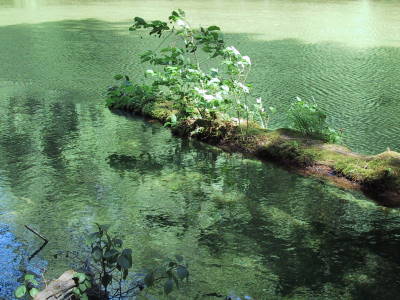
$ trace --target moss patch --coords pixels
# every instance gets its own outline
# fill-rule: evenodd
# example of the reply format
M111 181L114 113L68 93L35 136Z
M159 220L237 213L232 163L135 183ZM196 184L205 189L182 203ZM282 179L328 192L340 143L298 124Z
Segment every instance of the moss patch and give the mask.
M389 151L373 156L366 156L357 154L342 146L323 143L322 141L307 137L291 129L280 129L271 131L260 128L257 124L246 124L240 126L233 122L218 119L214 120L197 119L181 121L172 128L173 133L182 137L191 137L207 143L215 145L225 150L233 152L239 152L252 155L262 159L266 159L297 170L302 174L309 174L330 179L335 183L344 187L361 188L364 192L384 205L393 206L400 206L400 153ZM145 104L141 107L132 103L126 105L110 106L110 108L116 108L134 112L158 120L162 123L166 123L171 115L175 113L172 102L157 100Z

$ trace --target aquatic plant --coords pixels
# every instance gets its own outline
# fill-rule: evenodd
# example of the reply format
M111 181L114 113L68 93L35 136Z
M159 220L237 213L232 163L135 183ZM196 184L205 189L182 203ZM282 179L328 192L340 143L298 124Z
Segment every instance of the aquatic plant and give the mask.
M174 287L179 289L179 282L188 278L189 272L182 256L177 255L175 260L169 260L164 264L149 270L143 279L143 284L141 280L136 280L136 286L130 286L124 291L121 283L128 278L129 271L132 267L132 249L122 249L123 241L111 235L108 231L109 226L96 224L99 230L90 235L91 241L91 251L94 262L98 264L99 268L92 278L98 286L102 286L105 294L112 298L116 298L127 297L134 289L138 293L146 287L149 288L156 286L160 282L164 281L163 286L164 293L167 295L173 291ZM110 294L108 290L109 285L113 290ZM118 284L112 285L113 281Z
M15 295L18 299L23 297L28 298L32 298L36 296L39 292L38 288L37 287L39 284L35 278L36 277L32 274L25 274L23 280L23 284L16 289L15 291Z
M185 12L179 9L172 12L167 22L157 20L147 21L137 16L129 31L145 31L162 39L158 47L154 50L148 50L140 56L141 62L151 65L144 74L147 81L144 85L131 82L128 76L118 75L114 78L122 83L109 89L107 103L108 107L130 107L140 111L145 105L158 99L171 102L174 113L170 116L166 125L175 126L180 120L197 119L214 120L219 118L236 122L239 125L253 121L258 123L261 127L266 128L273 108L265 110L261 97L250 102L250 85L246 83L247 78L251 69L251 59L247 56L243 55L233 46L226 47L221 30L218 26L193 28L185 16ZM214 67L208 68L211 63Z
M293 129L297 130L307 136L312 137L323 140L328 142L335 143L339 142L342 136L334 129L330 128L326 120L327 116L324 112L320 110L316 103L312 103L305 101L298 97L297 97L295 101L292 103L288 112L288 118L292 121L292 125Z
M122 249L123 241L109 232L109 225L104 225L96 224L97 228L96 232L90 234L88 240L90 244L91 254L89 258L83 259L74 253L68 252L60 252L55 255L55 259L61 254L65 254L65 257L77 259L82 265L83 272L73 272L72 278L75 282L71 288L67 290L51 290L50 293L56 292L65 295L73 294L75 299L81 299L83 300L91 298L100 299L125 299L134 296L139 296L145 291L147 296L149 291L152 290L157 293L161 290L163 295L169 295L174 289L178 289L184 280L188 281L189 275L187 264L182 256L176 255L174 259L167 259L163 263L151 268L144 274L131 273L132 265L132 249ZM41 292L39 290L39 283L33 274L26 274L22 285L15 290L15 297L20 298L32 299L37 295L42 296L41 293L47 294L46 289ZM134 280L130 282L127 281L129 273ZM62 285L58 284L54 288L56 289Z

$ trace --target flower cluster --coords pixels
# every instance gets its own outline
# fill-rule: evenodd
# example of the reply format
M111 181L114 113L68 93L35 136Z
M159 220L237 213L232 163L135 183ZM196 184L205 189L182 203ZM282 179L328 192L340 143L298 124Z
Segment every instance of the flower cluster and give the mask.
M158 47L156 51L149 50L141 56L143 62L149 63L155 67L145 71L145 76L150 82L151 90L156 90L162 97L173 101L178 111L177 118L213 118L217 116L232 120L234 117L240 123L245 117L248 125L250 117L253 121L257 121L266 128L266 115L261 98L257 98L256 101L250 101L250 87L246 82L252 63L250 57L242 54L233 46L225 47L219 27L213 26L194 30L186 19L183 10L173 11L169 19L170 25L161 21L155 21L147 22L140 18L135 18L134 30L141 28L150 29L150 35L156 34L162 37L165 31L169 33L160 44L171 43L165 48ZM204 61L199 61L197 51L202 50L212 58L220 58L219 66L212 68L208 71L204 71ZM183 42L178 44L175 39L169 39L172 34Z

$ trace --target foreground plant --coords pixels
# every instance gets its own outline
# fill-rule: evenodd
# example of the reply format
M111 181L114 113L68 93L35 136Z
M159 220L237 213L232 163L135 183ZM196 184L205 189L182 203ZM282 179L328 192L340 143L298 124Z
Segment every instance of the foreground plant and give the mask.
M131 82L128 76L116 75L115 79L121 81L120 85L109 88L107 103L110 107L130 107L139 110L158 99L171 102L174 113L167 124L173 126L182 120L193 119L215 120L220 119L235 121L239 126L244 118L247 123L254 121L263 127L267 127L270 114L274 109L265 110L260 97L256 101L252 100L250 94L250 86L246 83L251 67L251 58L243 55L233 46L226 47L220 28L216 26L193 28L185 17L185 13L181 10L171 12L167 22L157 20L153 21L147 21L137 16L129 31L145 31L162 39L158 47L154 50L148 50L140 56L141 62L152 66L145 71L146 84L139 84ZM211 64L215 66L211 68L206 68Z
M122 289L121 285L123 280L127 278L129 270L132 266L132 249L122 249L123 241L113 236L108 232L109 226L96 224L99 230L90 235L92 259L99 265L100 269L95 275L99 277L94 277L94 280L98 280L104 288L104 293L108 295L108 288L114 281L118 281L118 292L122 294Z
M128 297L135 293L138 295L142 290L157 287L159 291L161 285L166 296L181 285L178 284L185 279L188 280L189 272L187 268L187 264L184 264L182 256L176 256L176 260L168 260L163 264L152 269L142 278L137 278L137 274L133 273L132 276L136 278L133 285L126 284L126 280L132 267L132 249L122 249L123 241L109 233L109 226L96 224L99 230L90 235L92 257L96 265L95 268L97 270L92 278L97 286L104 287L100 294L104 294L108 298L117 298L119 299Z
M167 259L163 263L151 268L144 274L140 274L132 272L133 263L132 260L132 250L127 248L123 250L123 241L109 232L109 225L104 225L96 224L98 230L89 235L88 241L90 245L91 254L90 258L84 259L72 252L60 252L53 257L57 258L61 254L65 254L65 258L74 258L82 264L83 272L66 271L59 279L65 277L64 274L70 273L66 277L72 279L75 283L72 285L71 290L57 290L58 287L64 286L56 282L57 284L45 285L50 289L50 294L57 293L62 297L68 297L68 299L126 299L132 297L139 299L156 299L150 293L168 296L171 292L180 288L185 279L187 283L189 279L189 273L187 265L182 256L176 254L175 259ZM47 290L40 291L41 286L33 274L26 274L23 278L23 284L14 291L17 298L34 299L40 293L49 294Z
M16 289L15 291L15 295L17 298L21 298L32 299L39 293L38 287L39 283L38 282L33 274L25 274L23 280L23 284Z

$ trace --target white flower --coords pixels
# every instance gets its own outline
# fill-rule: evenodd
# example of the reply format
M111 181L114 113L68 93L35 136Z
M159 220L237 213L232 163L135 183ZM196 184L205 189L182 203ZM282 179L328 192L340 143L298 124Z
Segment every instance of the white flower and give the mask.
M217 92L215 95L215 99L221 101L223 100L222 93L221 92Z
M265 111L263 107L261 107L260 110L262 112L264 112Z
M242 89L244 93L249 93L249 88L240 82L236 81L235 80L235 85L241 89Z
M206 101L210 101L215 99L216 98L212 95L205 94L204 96L203 94L203 96Z
M194 88L200 95L204 96L205 95L207 91L196 87Z
M180 26L184 28L188 28L189 27L187 23L180 19L176 21L176 23L179 27Z
M239 68L243 69L245 68L245 64L242 62L240 61L236 63L235 64L236 67L241 67Z
M230 46L226 48L226 52L227 51L236 56L240 56L240 52L233 46Z
M230 90L228 86L224 85L222 85L221 88L224 92L228 93L229 91Z
M262 98L260 97L256 99L256 102L259 104L263 103L262 102Z
M221 82L220 81L218 78L213 78L209 81L208 82L209 85L213 84L217 84Z
M251 65L251 61L249 56L244 56L243 55L242 60L248 64L249 65Z

